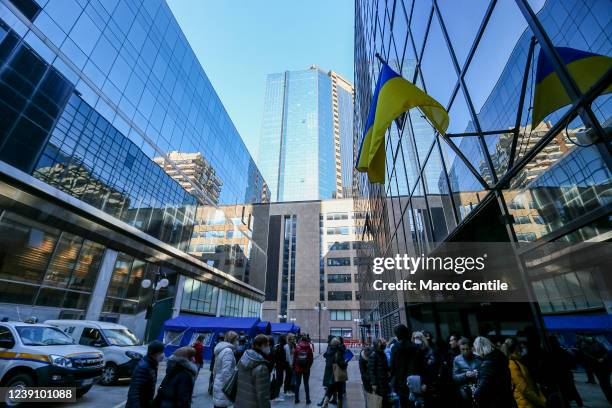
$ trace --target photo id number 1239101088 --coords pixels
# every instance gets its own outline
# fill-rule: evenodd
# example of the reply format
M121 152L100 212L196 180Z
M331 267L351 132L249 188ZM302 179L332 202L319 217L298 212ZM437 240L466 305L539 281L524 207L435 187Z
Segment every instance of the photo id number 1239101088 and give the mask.
M0 401L16 404L32 402L76 402L76 389L73 387L0 387Z

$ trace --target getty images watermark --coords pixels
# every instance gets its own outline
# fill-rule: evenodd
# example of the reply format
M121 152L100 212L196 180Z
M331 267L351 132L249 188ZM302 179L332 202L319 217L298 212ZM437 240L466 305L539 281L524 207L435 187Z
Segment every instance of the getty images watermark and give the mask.
M537 288L545 284L555 275L575 272L579 266L581 270L607 268L612 262L612 243L583 243L565 242L543 243L522 243L518 246L509 242L445 242L428 245L430 252L418 251L397 254L390 257L372 257L360 285L366 285L369 290L362 290L360 300L380 302L383 292L401 294L405 302L449 302L469 303L532 302L538 295ZM612 286L612 274L601 273L606 288ZM368 252L374 248L365 248Z
M462 275L467 272L483 272L486 266L487 254L479 256L429 256L421 255L416 257L405 254L398 254L394 257L377 257L373 259L372 272L376 275L380 275L388 271L395 271L406 272L410 275L420 274L436 274L435 278L429 279L422 277L416 280L404 279L393 282L386 282L381 279L375 279L372 283L373 289L377 291L389 290L394 291L506 291L511 287L508 283L499 279L493 279L482 281L471 279L465 279L449 281L439 280L444 275Z

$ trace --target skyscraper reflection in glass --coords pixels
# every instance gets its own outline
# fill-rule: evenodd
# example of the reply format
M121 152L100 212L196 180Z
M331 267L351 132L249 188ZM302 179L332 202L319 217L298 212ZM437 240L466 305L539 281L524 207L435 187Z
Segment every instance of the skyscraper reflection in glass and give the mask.
M118 316L133 315L127 323L142 326L142 315L153 293L140 285L140 280L164 277L171 283L158 294L165 300L163 313L170 313L175 295L204 275L208 283L235 300L234 316L253 312L261 300L265 277L251 260L255 256L265 264L265 250L252 243L251 234L265 219L263 236L267 230L266 214L253 215L252 204L268 202L268 187L165 1L97 0L6 0L0 1L0 170L2 174L0 201L0 276L6 289L2 300L27 306L50 306L48 319L59 315L120 320ZM224 244L234 252L230 259L215 263L191 256L194 231L211 222L207 217L217 205L228 207L244 232L228 232ZM220 302L209 307L223 314L228 305ZM22 192L24 183L28 184L28 194Z

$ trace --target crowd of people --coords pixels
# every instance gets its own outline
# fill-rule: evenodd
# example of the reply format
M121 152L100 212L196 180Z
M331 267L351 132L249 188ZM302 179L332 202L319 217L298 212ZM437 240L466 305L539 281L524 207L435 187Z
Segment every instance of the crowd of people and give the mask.
M416 331L411 333L405 325L398 325L394 330L395 337L387 343L384 339L377 339L372 346L362 349L359 358L359 366L364 390L368 393L378 395L383 408L397 406L415 408L431 407L488 408L538 408L569 407L572 401L582 408L583 401L575 385L572 369L575 363L574 356L560 346L556 336L550 336L548 353L541 348L537 340L532 339L522 342L513 337L491 339L481 336L473 340L456 334L450 336L448 342L436 341L429 332ZM588 338L589 346L586 352L591 358L597 378L606 399L612 404L612 396L610 392L610 362L603 347L595 345L593 338Z
M585 366L590 382L597 380L607 400L612 404L610 381L610 363L606 348L591 337L579 338L577 357L565 350L554 336L550 336L548 351L544 351L537 340L520 341L513 337L492 339L482 336L473 339L454 334L446 341L438 341L427 331L411 331L404 325L398 325L394 331L395 336L388 342L381 338L375 340L371 346L364 347L359 355L359 367L364 390L370 396L376 396L375 407L427 408L431 407L484 408L566 408L572 401L581 408L583 402L574 382L572 370L577 359ZM269 408L273 403L291 398L299 404L302 385L306 404L311 404L309 379L314 359L314 346L308 335L281 335L275 345L273 337L260 334L251 339L243 333L230 331L218 337L212 351L208 391L216 408ZM149 344L147 354L136 366L128 393L126 408L155 407L190 407L196 378L204 363L203 337L198 337L193 345L177 349L167 361L165 376L156 390L158 364L164 359L164 344L156 341ZM352 357L342 338L329 336L326 350L322 357L325 361L322 385L326 391L317 406L327 408L332 404L342 408L346 387L348 362Z
M211 396L215 408L269 408L272 401L282 401L291 396L296 404L300 402L300 388L303 383L306 404L311 404L309 379L314 357L314 346L308 334L300 335L291 334L280 336L276 345L273 337L260 334L251 339L243 333L230 331L217 337L212 353L208 391ZM164 344L156 340L149 344L147 353L134 370L125 408L159 407L164 408L186 408L191 406L195 381L204 363L204 338L199 336L193 345L179 348L167 359L165 376L156 390L159 363L164 360ZM346 373L345 348L341 338L329 337L328 347L324 355L325 365L323 384L326 390L325 397L317 405L325 408L331 403L341 408L345 391ZM234 393L228 391L228 385L235 381Z

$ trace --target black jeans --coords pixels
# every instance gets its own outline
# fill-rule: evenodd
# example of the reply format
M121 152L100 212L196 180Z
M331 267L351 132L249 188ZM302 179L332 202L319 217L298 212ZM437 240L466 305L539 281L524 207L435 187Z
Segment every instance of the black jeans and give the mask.
M285 394L288 392L293 390L292 382L293 372L291 368L287 365L285 368L284 392Z
M276 377L274 385L275 389L275 395L278 396L283 386L283 382L285 370L284 365L277 364L275 368L276 373Z
M332 383L334 384L329 385L326 391L326 395L329 399L329 400L333 399L333 395L337 396L337 406L338 408L342 408L343 403L342 405L343 400L342 391L343 383L337 382Z
M306 400L308 401L310 400L309 381L309 377L310 373L309 372L299 373L301 372L296 372L294 373L295 377L295 401L299 400L299 394L300 384L303 378Z

